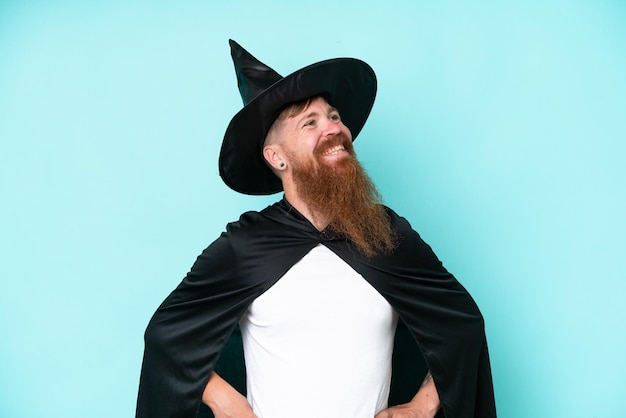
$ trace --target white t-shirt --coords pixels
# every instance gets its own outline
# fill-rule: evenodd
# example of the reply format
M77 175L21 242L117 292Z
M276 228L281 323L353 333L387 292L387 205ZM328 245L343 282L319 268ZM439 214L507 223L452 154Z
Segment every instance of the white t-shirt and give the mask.
M379 411L386 408L391 376L391 361L397 316L387 301L360 275L324 245L318 245L296 264L273 286L254 301L240 322L246 363L248 400L259 418L361 418L371 418Z

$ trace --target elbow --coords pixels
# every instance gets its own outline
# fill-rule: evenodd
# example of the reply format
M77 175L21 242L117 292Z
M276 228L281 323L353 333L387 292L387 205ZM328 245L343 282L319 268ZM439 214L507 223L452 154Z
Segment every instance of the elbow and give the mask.
M144 333L144 341L146 353L150 353L153 355L159 355L164 353L169 339L167 330L164 324L158 320L157 313L150 321Z

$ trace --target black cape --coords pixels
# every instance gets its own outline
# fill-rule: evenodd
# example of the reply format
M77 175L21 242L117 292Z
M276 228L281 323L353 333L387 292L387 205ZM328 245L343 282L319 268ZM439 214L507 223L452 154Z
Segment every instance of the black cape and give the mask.
M137 417L195 418L198 414L203 390L225 346L245 311L252 302L275 283L296 263L318 244L326 246L365 278L394 308L414 339L414 355L423 357L437 387L443 412L447 418L496 417L491 373L482 315L468 292L443 266L431 249L411 227L407 221L388 208L393 228L399 233L399 244L393 254L366 258L348 241L318 230L284 199L260 212L249 212L242 215L239 221L228 225L226 231L201 254L183 281L167 298L152 317L145 334L145 349L138 396ZM423 376L415 376L415 392Z

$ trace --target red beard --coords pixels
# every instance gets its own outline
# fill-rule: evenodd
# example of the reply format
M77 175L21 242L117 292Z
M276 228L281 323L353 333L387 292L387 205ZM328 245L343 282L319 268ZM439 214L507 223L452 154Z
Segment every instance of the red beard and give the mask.
M313 156L306 159L292 156L292 167L294 180L298 194L310 210L316 220L328 222L328 230L351 241L367 256L389 252L395 248L396 236L391 227L387 213L381 204L380 196L373 183L357 160L351 140L343 135L338 135L326 141L314 151ZM327 162L322 155L337 145L342 145L349 155Z

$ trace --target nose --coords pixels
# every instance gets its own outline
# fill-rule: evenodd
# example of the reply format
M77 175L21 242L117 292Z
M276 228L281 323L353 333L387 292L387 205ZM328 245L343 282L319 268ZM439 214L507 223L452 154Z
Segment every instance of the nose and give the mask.
M323 133L324 131L324 136L331 136L339 134L341 131L341 123L340 121L336 121L326 117L324 127Z

